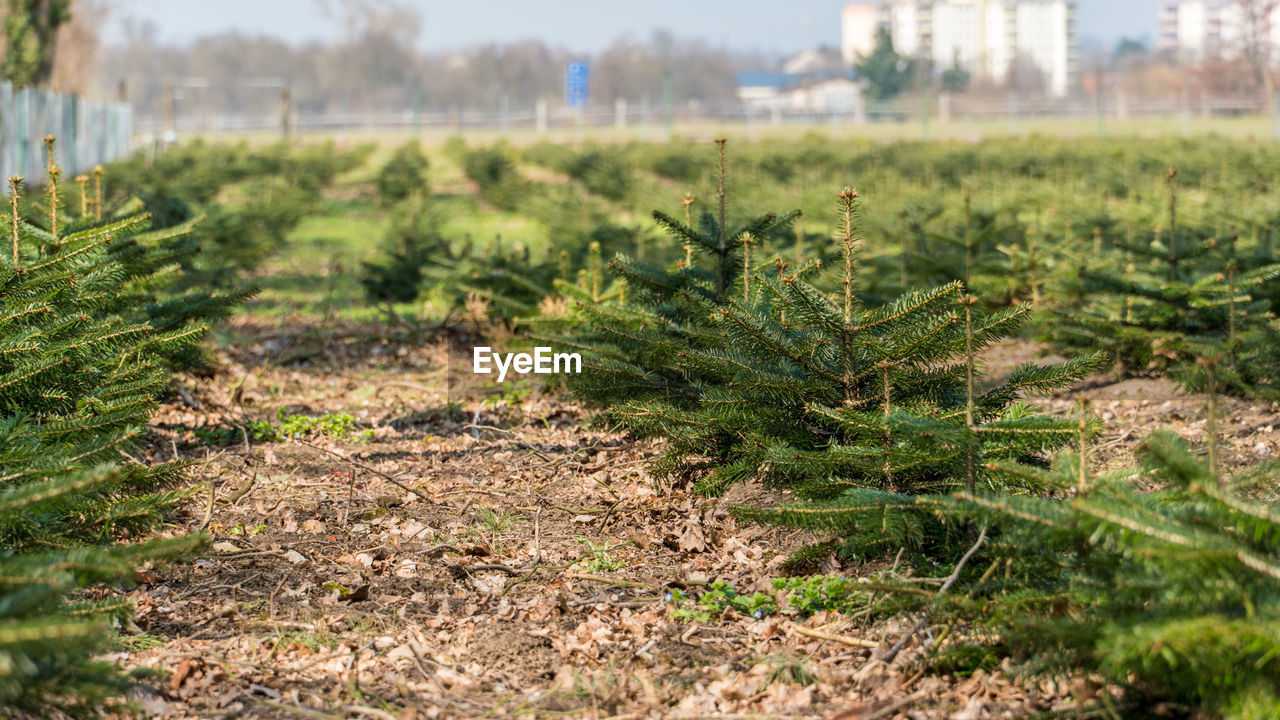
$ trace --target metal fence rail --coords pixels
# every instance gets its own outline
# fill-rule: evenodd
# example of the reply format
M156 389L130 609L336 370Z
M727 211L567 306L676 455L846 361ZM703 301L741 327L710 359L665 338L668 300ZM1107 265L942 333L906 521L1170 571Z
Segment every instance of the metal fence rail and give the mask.
M669 122L684 126L700 122L732 123L755 127L798 125L931 122L983 122L1046 119L1103 120L1221 118L1274 114L1275 108L1258 99L1208 98L1183 98L1130 100L1112 95L1099 104L1093 98L1043 99L1010 96L1006 99L973 99L940 95L927 98L926 104L915 98L893 102L860 102L838 107L820 108L742 103L682 103L666 108L643 102L618 101L612 105L594 105L580 111L545 102L523 107L502 105L494 108L442 108L344 112L292 112L286 120L278 113L187 113L177 117L139 116L134 128L145 141L154 141L173 131L181 135L215 133L279 133L284 128L300 133L327 133L355 130L377 131L444 130L455 132L533 130L537 132L574 127L659 130Z
M8 81L0 83L0 179L20 174L34 183L45 176L46 164L43 138L50 134L58 138L56 159L66 178L85 172L97 165L127 156L132 150L133 118L130 106L123 103L90 101L80 97L32 87L16 90Z

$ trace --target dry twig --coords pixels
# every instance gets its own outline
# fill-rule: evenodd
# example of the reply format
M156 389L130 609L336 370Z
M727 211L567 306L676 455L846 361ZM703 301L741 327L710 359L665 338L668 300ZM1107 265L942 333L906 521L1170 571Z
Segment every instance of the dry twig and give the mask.
M945 594L958 578L965 565L985 541L987 536L987 527L984 523L976 541L961 558L956 565L952 573L948 577L939 590L936 597L940 597ZM927 611L924 616L901 638L883 655L878 659L887 665L893 661L905 645L907 641L922 629L928 621L929 615Z

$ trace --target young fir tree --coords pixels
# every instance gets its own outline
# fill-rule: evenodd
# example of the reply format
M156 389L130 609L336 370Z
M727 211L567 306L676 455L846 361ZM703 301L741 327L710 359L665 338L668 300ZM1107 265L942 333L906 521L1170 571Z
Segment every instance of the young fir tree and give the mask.
M119 178L103 190L98 182L95 207L112 208L140 197L151 215L153 230L171 227L204 215L206 219L194 229L201 253L184 261L183 286L191 287L202 285L236 286L244 271L256 269L282 246L288 232L317 208L321 189L332 183L338 174L360 166L373 147L368 145L341 151L331 143L297 148L283 143L264 148L220 143L206 144L198 140L180 145L155 156L145 153L112 164L111 173Z
M522 200L529 197L528 182L523 176L512 157L509 149L503 143L490 147L461 150L460 160L466 175L477 184L481 196L500 210L513 211L519 206Z
M145 534L185 497L186 475L180 462L147 467L127 460L126 453L169 383L164 363L198 338L203 328L186 322L159 332L144 309L133 307L140 285L154 277L139 270L146 265L119 240L139 223L132 217L72 221L62 215L58 171L51 161L45 228L23 221L20 202L21 178L12 177L6 249L0 256L0 547L0 704L46 716L51 706L82 715L119 703L125 680L109 666L90 659L104 647L113 621L127 614L127 604L117 599L89 601L77 595L77 589L91 583L128 581L135 566L191 549L196 538L144 541ZM142 247L164 246L161 238L133 236Z
M697 472L702 490L715 493L748 476L796 490L807 503L786 509L741 509L746 516L840 533L844 551L861 554L889 541L919 545L942 538L927 512L914 510L911 496L969 487L1005 487L1007 483L983 469L993 459L1035 464L1074 437L1076 424L1036 414L1017 400L1025 392L1054 389L1081 377L1098 364L1094 358L1049 366L1022 365L996 386L979 392L975 354L1015 327L1030 309L1024 306L981 316L960 282L908 293L889 305L870 309L858 302L859 200L855 190L841 191L839 289L834 300L814 284L827 263L814 262L794 270L779 261L763 273L752 270L752 232L737 234L739 282L732 295L676 285L678 275L627 263L616 263L645 310L591 311L599 336L614 340L598 348L577 388L588 401L613 404L610 414L636 435L667 437L669 446L656 470Z
M1269 312L1268 302L1251 295L1280 279L1280 264L1253 262L1251 269L1243 271L1235 237L1207 240L1177 224L1176 171L1168 171L1168 229L1146 245L1124 242L1116 245L1130 257L1122 272L1082 269L1084 307L1062 313L1047 334L1056 346L1067 348L1091 347L1104 351L1122 375L1169 374L1193 389L1204 389L1204 375L1196 370L1196 358L1221 354L1224 358L1218 373L1222 388L1235 394L1280 397L1280 322Z
M385 257L379 261L363 263L359 280L369 300L382 305L390 313L394 312L394 304L414 302L426 288L427 273L441 254L449 251L449 242L439 231L438 222L427 201L421 197L414 197L397 206L391 216L391 227L383 240Z
M1048 469L1001 461L988 463L987 472L1046 490L1040 495L982 491L918 498L907 508L928 508L934 527L979 527L966 538L967 551L935 572L947 575L942 591L921 593L920 576L906 578L891 570L866 583L828 582L838 593L836 606L882 617L920 614L922 618L878 657L890 663L913 635L928 650L925 665L936 672L963 673L999 667L1028 675L1102 682L1099 692L1077 698L1078 706L1066 709L1062 717L1202 717L1251 719L1274 718L1280 713L1280 507L1274 501L1275 464L1226 478L1215 470L1218 451L1211 426L1208 458L1198 457L1186 441L1171 432L1157 431L1138 447L1139 465L1097 475L1089 465L1091 439L1086 404L1082 403L1076 441ZM936 633L921 632L932 623Z
M422 151L420 143L415 140L398 147L375 177L375 186L378 192L380 203L385 207L390 207L415 195L425 195L428 191L426 173L429 167L429 161Z
M236 308L258 293L255 286L217 290L192 285L183 269L202 249L193 234L201 219L195 217L175 224L158 226L142 201L134 196L107 210L103 204L104 169L94 168L91 189L89 176L76 177L77 190L68 198L60 183L61 173L57 165L55 139L51 136L45 138L48 175L43 202L28 203L23 215L25 223L49 233L40 250L49 257L61 252L63 247L89 234L109 238L96 262L116 269L123 279L117 292L101 304L99 312L135 322L144 322L159 333L182 332L197 340L209 327L229 318ZM173 344L156 356L171 367L190 369L206 367L211 359L197 342Z
M520 244L504 248L499 237L480 254L466 250L439 261L439 282L447 288L459 305L470 299L477 298L487 303L492 318L512 323L534 319L548 299L557 296L556 286L567 276L567 261L534 263L529 248ZM594 245L597 258L599 245Z
M899 252L900 273L903 279L899 293L915 287L941 284L954 279L962 280L968 290L983 297L989 303L1008 304L1017 298L1017 268L1009 266L1007 249L1010 238L1022 228L1002 225L998 213L980 211L973 208L971 191L967 188L963 193L962 216L958 223L952 223L933 231L925 231L922 218L918 218L908 227L904 216ZM916 241L913 248L909 242L913 236Z
M585 267L578 269L576 280L571 279L571 260L568 251L561 251L557 264L557 275L549 287L525 276L525 288L534 292L538 303L521 303L524 307L537 312L520 315L516 319L517 326L529 330L536 339L558 342L567 334L578 332L586 319L580 308L614 306L625 300L625 285L606 275L601 244L593 241L588 247Z
M618 254L607 266L625 288L627 303L602 303L576 297L582 321L577 333L560 342L581 350L592 358L570 384L578 396L597 407L616 408L627 402L646 400L678 408L689 408L695 405L704 384L715 380L682 360L689 349L715 347L722 335L714 329L708 308L720 307L729 302L738 289L749 244L740 239L762 237L790 224L800 213L765 214L734 230L728 229L725 161L726 141L717 139L719 163L716 213L703 212L696 227L692 223L692 203L685 203L685 223L657 210L652 214L656 222L678 242L684 259L671 269ZM605 281L599 271L589 268L587 278L594 296Z
M1029 311L1025 306L983 315L961 282L909 292L885 307L863 308L857 301L860 204L855 190L841 192L839 290L834 300L815 286L817 270L759 278L760 291L753 303L732 303L717 315L727 342L695 360L715 367L728 381L703 395L698 411L670 419L673 450L696 454L708 428L735 440L723 463L703 483L713 488L747 475L794 489L809 502L799 506L769 510L743 509L743 515L805 527L834 529L843 536L842 549L860 554L895 541L921 547L947 535L910 507L910 497L956 489L1028 487L985 471L987 463L996 459L1034 465L1075 436L1075 423L1039 415L1018 400L1024 393L1054 390L1082 377L1098 364L1093 357L1054 365L1022 365L997 384L979 391L976 355L992 342L1014 330Z
M1138 448L1140 466L1096 477L1089 469L1087 439L1047 471L993 466L993 473L1012 472L1056 490L1053 498L965 493L942 503L946 515L960 514L993 527L992 538L955 592L940 600L936 620L969 628L958 643L941 653L942 660L966 665L1008 655L1027 672L1101 678L1110 686L1093 705L1115 717L1138 716L1162 705L1167 717L1206 713L1211 717L1268 718L1280 716L1280 506L1259 497L1274 498L1275 466L1228 480L1218 470L1211 390L1209 458L1196 457L1186 441L1169 432L1154 433ZM1202 364L1212 379L1217 360ZM1110 689L1123 691L1112 700ZM1139 486L1161 488L1149 493Z

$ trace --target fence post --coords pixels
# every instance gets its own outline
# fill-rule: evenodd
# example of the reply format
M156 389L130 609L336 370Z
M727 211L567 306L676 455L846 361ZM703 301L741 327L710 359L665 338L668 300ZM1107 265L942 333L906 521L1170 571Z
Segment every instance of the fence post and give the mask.
M18 118L18 135L17 140L18 152L17 175L29 175L27 167L27 152L29 141L28 135L29 119L29 89L25 88L15 94L15 104L22 108L17 112Z
M927 78L921 82L921 113L922 139L927 141L929 138L929 124L931 111L929 93L929 79Z
M627 102L625 98L617 98L615 101L615 129L620 130L625 130L627 125Z
M176 137L177 91L171 84L165 87L166 108L164 134L164 141L167 143L172 142Z
M1095 98L1098 135L1105 136L1105 101L1103 93L1104 75L1100 63L1095 69Z
M69 177L73 177L82 170L79 125L79 99L73 95L67 95L68 117L64 118L64 125L68 131L68 149L64 157L66 162Z
M537 99L535 106L535 125L537 134L546 134L548 125L548 105L546 99Z
M666 72L663 77L662 92L664 116L665 139L670 140L673 133L673 110L672 106L673 100L672 76L670 72Z
M1190 113L1188 92L1184 86L1180 93L1180 109L1182 133L1183 137L1185 138L1190 136Z
M1272 139L1276 141L1280 141L1280 94L1272 94L1271 100Z
M415 136L420 138L422 134L422 92L420 84L415 83L413 90L413 120Z
M290 139L291 131L292 96L291 86L287 83L281 86L280 96L281 104L281 127L282 137L286 142Z
M18 173L15 169L14 157L14 144L16 115L12 87L8 82L0 83L0 158L3 162L3 170L0 174L0 178L5 178Z

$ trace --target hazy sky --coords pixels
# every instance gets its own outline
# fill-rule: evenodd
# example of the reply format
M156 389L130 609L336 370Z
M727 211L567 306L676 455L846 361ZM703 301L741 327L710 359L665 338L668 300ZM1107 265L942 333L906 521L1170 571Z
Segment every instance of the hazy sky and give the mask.
M839 46L839 12L845 0L534 0L409 0L405 3L421 10L424 18L423 49L452 49L474 44L534 38L576 50L595 51L622 35L643 37L660 27L734 49L791 52L821 44ZM155 23L161 41L185 41L200 36L234 29L253 34L268 34L293 42L341 37L341 29L316 0L117 0L109 37L118 37L121 19L128 17ZM1110 44L1122 36L1152 38L1155 34L1156 8L1161 0L1077 0L1080 39L1094 38Z

